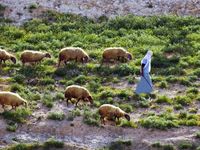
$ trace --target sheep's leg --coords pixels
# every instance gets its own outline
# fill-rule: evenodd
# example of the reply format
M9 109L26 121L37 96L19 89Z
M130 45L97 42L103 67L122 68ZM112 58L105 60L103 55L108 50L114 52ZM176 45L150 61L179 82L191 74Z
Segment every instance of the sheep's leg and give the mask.
M76 106L78 106L78 102L82 99L80 98L79 98L76 103Z
M71 99L69 98L67 98L67 107L69 103L69 99L71 102Z
M61 60L59 60L58 63L58 67L60 67Z
M105 122L104 117L101 117L100 119L101 121L101 125L103 123L105 126Z

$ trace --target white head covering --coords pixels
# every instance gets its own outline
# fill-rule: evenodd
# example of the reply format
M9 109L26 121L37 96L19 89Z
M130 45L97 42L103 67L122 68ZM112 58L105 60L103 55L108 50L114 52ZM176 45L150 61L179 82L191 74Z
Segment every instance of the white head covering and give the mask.
M150 61L153 54L154 53L150 50L148 50L148 51L143 59L147 59L147 61Z
M150 72L151 68L151 63L150 65L151 59L152 54L153 56L153 52L149 50L148 51L143 59L142 58L141 64L145 64L144 68L144 72Z

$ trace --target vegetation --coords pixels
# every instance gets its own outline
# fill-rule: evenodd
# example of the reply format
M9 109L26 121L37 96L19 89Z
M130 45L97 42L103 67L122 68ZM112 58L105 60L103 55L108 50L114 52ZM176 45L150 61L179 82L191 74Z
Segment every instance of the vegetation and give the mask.
M142 17L130 15L108 19L104 19L100 18L95 20L72 14L61 14L54 12L48 11L42 14L41 19L33 19L25 23L21 26L15 26L6 22L1 19L0 26L0 47L8 50L16 56L18 60L16 64L8 63L1 65L0 76L0 83L8 83L7 90L15 92L28 101L29 108L17 108L16 110L6 111L1 114L5 119L14 122L6 128L10 131L14 131L18 128L15 122L23 124L37 107L37 104L41 104L50 111L57 103L61 103L64 99L64 91L66 86L76 84L86 87L91 93L94 99L94 105L81 108L74 108L67 113L52 113L48 115L48 119L63 120L66 115L67 120L71 121L77 116L82 116L84 123L91 125L100 125L100 120L97 110L100 105L108 103L118 106L128 113L133 114L139 112L141 108L147 110L138 118L139 122L120 120L119 126L126 127L133 127L142 126L148 128L168 129L183 126L200 126L200 121L198 112L200 97L199 89L200 85L198 81L200 76L200 18L191 17L161 16ZM151 49L154 53L152 61L152 79L156 89L160 90L150 95L136 95L133 91L134 84L137 83L137 78L140 74L140 63L141 59L145 54L147 49ZM78 46L83 48L90 55L91 59L89 63L85 64L70 62L58 68L56 67L58 60L58 53L60 49L67 46ZM133 60L125 63L107 64L101 65L102 53L104 48L114 46L125 47L133 56ZM23 66L19 60L21 52L26 49L46 51L52 54L52 58L43 60L40 64ZM38 7L32 4L29 9L33 10ZM159 93L163 90L169 90L169 93ZM169 150L171 146L166 146ZM10 79L4 79L5 76ZM185 147L185 144L179 147Z
M63 113L56 112L52 112L48 114L48 119L57 120L61 121L64 120L65 116Z

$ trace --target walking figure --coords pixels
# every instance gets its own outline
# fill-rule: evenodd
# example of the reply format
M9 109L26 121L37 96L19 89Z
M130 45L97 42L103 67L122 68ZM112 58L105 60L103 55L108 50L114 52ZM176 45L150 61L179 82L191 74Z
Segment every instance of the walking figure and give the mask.
M152 92L153 90L153 86L150 75L151 67L151 58L153 54L153 52L149 50L146 54L144 58L142 59L141 64L141 71L140 69L141 76L140 80L136 88L136 91L135 91L137 94L144 93L148 94Z

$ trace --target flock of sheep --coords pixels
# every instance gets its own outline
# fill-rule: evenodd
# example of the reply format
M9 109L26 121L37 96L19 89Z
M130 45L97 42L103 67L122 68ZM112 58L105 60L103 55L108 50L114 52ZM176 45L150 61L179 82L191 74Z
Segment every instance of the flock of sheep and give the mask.
M84 63L88 62L90 58L88 54L81 48L77 47L68 47L61 49L58 57L58 67L60 66L63 61L65 64L69 61L75 60L76 62L80 62ZM72 85L67 87L64 94L68 106L68 102L72 100L72 98L76 100L76 106L81 99L84 102L89 102L93 105L93 100L92 96L89 91L85 88L77 85ZM110 120L115 120L124 117L129 121L130 121L130 116L125 112L118 107L115 106L110 104L104 104L99 107L99 111L101 122L105 124L105 119ZM103 56L102 62L108 62L112 60L124 61L125 60L130 60L132 59L132 55L123 48L119 47L110 47L112 48L107 48L103 51L102 58ZM27 101L22 98L16 93L1 91L0 94L0 103L4 109L5 105L9 105L13 108L15 108L21 105L26 105L27 107ZM51 54L38 51L26 50L21 53L21 55L20 59L23 65L26 63L38 63L46 57L47 58L51 58ZM4 62L4 64L6 60L10 60L14 63L18 62L17 61L16 57L13 55L7 52L6 50L0 49L0 63Z

